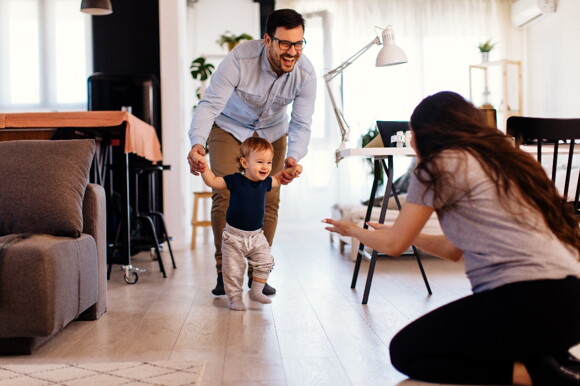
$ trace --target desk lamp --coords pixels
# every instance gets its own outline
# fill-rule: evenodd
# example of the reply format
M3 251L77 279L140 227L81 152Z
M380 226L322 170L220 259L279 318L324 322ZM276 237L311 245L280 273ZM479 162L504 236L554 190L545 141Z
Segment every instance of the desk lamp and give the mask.
M377 35L374 39L344 62L334 69L325 73L324 78L335 116L338 122L341 135L341 143L339 148L336 152L336 164L341 160L340 151L345 148L345 144L349 139L350 129L341 110L337 105L331 88L330 83L334 78L340 74L363 54L373 46L382 44L383 46L379 52L376 59L376 67L390 66L405 63L409 60L403 50L395 44L395 38L393 29L389 26L385 29L374 27L382 30L382 43L380 37Z

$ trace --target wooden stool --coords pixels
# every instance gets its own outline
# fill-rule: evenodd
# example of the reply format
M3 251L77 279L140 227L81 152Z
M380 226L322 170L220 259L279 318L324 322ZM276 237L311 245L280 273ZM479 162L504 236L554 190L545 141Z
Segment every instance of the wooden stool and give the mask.
M213 192L194 192L193 212L191 224L192 226L192 231L190 248L195 250L196 240L196 233L197 227L204 227L211 226L211 220L199 220L198 217L199 200L203 198L204 199L211 198Z

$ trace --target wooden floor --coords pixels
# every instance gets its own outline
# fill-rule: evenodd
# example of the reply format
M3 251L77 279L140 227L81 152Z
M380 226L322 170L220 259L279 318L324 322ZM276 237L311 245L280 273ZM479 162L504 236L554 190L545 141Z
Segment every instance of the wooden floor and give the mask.
M146 270L135 285L125 285L119 265L115 266L108 288L108 311L100 320L91 322L75 322L31 356L15 357L0 357L0 363L35 363L194 359L207 361L202 385L419 385L396 371L389 362L388 345L391 337L407 323L432 309L468 294L470 290L461 263L451 263L432 258L423 260L434 294L428 297L414 258L383 258L378 261L368 305L360 305L368 264L364 262L356 290L349 289L353 267L348 251L341 255L322 226L302 232L279 232L273 249L276 265L269 282L279 290L271 305L252 304L244 293L249 310L245 312L230 311L226 297L215 297L210 292L216 282L212 243L199 237L196 251L176 252L177 270L172 270L168 254L164 259L169 275L163 280L157 265L146 252L133 258L133 264Z

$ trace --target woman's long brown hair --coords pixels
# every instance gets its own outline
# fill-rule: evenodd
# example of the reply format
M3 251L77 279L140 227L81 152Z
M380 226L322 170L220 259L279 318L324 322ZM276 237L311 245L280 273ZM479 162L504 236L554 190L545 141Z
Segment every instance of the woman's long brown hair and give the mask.
M538 211L543 217L547 225L558 239L580 252L580 229L576 217L538 162L530 155L515 147L512 139L489 125L483 113L457 93L445 91L427 97L415 108L410 121L416 147L420 159L414 173L420 181L433 189L435 201L440 200L443 181L441 177L445 171L440 169L437 162L432 162L445 150L458 150L467 152L477 159L488 176L495 184L498 196L504 208L509 209L508 201L524 199L523 204Z

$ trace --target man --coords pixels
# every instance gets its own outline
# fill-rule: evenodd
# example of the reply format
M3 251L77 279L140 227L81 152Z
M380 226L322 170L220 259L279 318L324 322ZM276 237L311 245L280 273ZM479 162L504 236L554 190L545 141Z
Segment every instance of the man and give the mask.
M270 141L275 149L271 174L282 172L281 184L287 184L294 178L282 170L296 165L298 161L306 155L309 139L316 92L316 75L312 64L302 53L305 44L304 35L304 18L292 9L281 9L273 12L267 19L264 40L256 40L242 43L232 50L213 74L203 99L196 108L189 132L192 148L188 156L191 174L198 175L205 166L195 162L196 154L205 155L207 143L211 169L216 176L224 176L238 171L237 157L240 143L250 136L260 136ZM225 217L229 199L229 190L214 190L212 197L211 221L214 236L217 283L212 293L216 295L225 295L221 270L221 236L226 222ZM266 211L263 229L268 243L272 245L277 223L279 200L279 186L268 193L266 199ZM273 295L277 290L266 283L263 290L264 295ZM292 103L291 119L288 121L287 106Z

